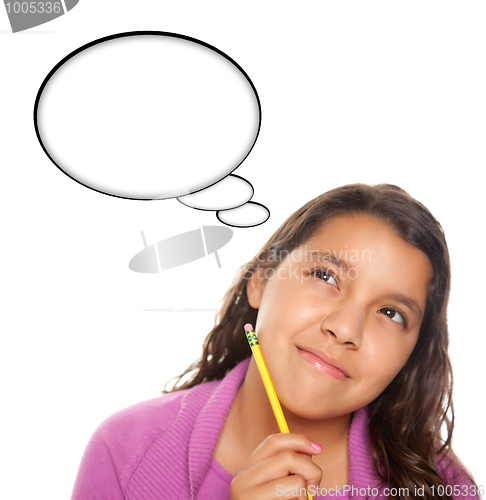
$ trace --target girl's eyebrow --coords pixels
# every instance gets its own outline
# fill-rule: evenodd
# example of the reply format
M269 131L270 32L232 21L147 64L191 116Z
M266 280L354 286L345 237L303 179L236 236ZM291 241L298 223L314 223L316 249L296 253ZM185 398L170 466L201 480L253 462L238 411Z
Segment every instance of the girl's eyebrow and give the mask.
M314 250L309 253L311 261L320 261L333 263L341 269L347 270L351 267L347 263L339 258L335 253L328 250Z
M417 301L409 297L405 296L401 294L393 294L395 295L391 295L391 298L402 304L403 304L411 310L413 314L414 314L420 318L422 318L423 313Z

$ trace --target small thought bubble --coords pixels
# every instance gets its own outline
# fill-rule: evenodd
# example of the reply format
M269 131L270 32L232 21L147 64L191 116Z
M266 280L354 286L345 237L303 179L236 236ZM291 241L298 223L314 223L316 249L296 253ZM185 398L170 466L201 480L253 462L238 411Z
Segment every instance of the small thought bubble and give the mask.
M266 207L258 203L250 201L246 204L238 208L217 212L217 218L223 223L230 226L239 227L253 227L262 224L268 220L270 213Z
M238 207L246 203L252 198L254 191L252 185L244 179L238 176L230 174L221 181L204 190L198 192L194 194L177 198L181 203L192 208L203 210L226 210Z
M45 153L59 169L74 180L93 190L116 197L141 200L159 200L176 198L189 207L219 211L233 209L248 201L254 193L251 184L238 176L228 176L246 159L258 138L261 121L261 106L255 87L246 73L235 61L218 49L204 42L179 34L151 31L121 33L96 40L79 48L60 61L45 78L37 94L34 110L34 121L37 137ZM251 227L253 223L247 219L241 227ZM202 190L210 188L210 193L203 195Z

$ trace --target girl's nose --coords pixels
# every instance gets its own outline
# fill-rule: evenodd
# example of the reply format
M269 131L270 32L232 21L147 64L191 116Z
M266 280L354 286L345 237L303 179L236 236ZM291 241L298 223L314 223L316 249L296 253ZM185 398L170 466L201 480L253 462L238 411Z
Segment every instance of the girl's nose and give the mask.
M356 307L352 307L350 303L348 306L343 306L328 312L324 317L321 323L321 329L323 333L332 337L336 342L356 348L360 347L362 342L362 335L364 324L364 314Z

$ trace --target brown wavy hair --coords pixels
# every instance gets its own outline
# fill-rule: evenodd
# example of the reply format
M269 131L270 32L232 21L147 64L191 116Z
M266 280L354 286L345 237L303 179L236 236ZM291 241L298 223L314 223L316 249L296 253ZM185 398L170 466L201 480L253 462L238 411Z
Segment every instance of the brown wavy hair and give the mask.
M366 213L385 223L396 231L404 241L425 253L433 266L433 276L428 285L425 311L416 346L403 368L383 392L369 406L371 415L369 433L375 471L385 484L397 488L408 488L410 495L396 498L416 498L415 485L424 485L424 497L431 500L439 498L451 499L446 493L439 495L436 487L444 484L439 475L439 469L454 465L463 470L451 450L454 415L452 399L453 376L448 351L447 307L450 289L450 259L443 230L429 210L398 186L387 184L372 186L364 184L352 184L333 189L310 201L290 216L273 235L255 257L240 269L239 275L224 297L213 328L205 339L202 356L188 367L177 379L172 389L162 391L166 393L190 388L204 382L222 379L238 363L252 355L242 326L247 323L255 324L258 311L249 305L246 288L248 281L258 268L277 268L280 262L275 256L286 255L304 243L328 220L339 215ZM194 371L196 372L183 384L182 378ZM441 428L446 430L445 438L441 437Z

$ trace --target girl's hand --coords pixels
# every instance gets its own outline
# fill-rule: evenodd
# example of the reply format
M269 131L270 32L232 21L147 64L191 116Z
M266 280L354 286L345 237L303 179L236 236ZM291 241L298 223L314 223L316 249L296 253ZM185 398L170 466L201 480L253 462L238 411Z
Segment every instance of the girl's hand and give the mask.
M238 469L230 487L230 500L268 500L273 499L308 498L306 492L309 486L313 485L309 493L316 492L322 478L322 470L311 459L311 455L317 455L323 450L314 448L310 439L303 435L290 433L279 433L268 436L254 451L247 460ZM292 496L292 492L298 492L299 496Z

